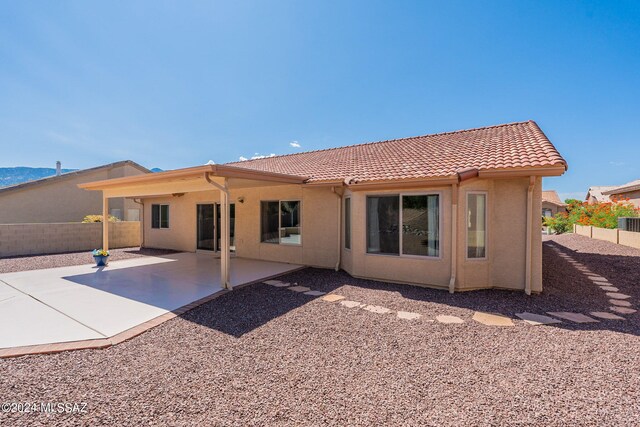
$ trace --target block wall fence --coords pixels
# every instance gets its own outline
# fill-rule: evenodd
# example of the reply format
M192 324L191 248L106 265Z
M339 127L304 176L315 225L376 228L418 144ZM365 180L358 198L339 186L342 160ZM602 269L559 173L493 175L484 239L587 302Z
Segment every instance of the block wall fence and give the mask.
M102 247L102 223L41 223L37 224L0 224L0 257L61 253L77 251L88 251ZM140 222L114 222L109 224L109 248L137 247L141 244Z
M574 233L595 239L608 241L614 243L632 247L640 249L640 233L627 231L616 229L607 229L589 226L574 225Z

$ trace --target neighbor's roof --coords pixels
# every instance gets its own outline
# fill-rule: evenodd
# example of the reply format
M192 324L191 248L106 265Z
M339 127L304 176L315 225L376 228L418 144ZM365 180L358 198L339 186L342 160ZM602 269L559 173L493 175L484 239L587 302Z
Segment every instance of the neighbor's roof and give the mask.
M555 190L548 190L546 191L542 191L542 201L545 202L551 203L560 206L566 206L566 204L562 202L560 198Z
M112 163L91 168L72 171L35 180L28 181L10 186L0 188L0 194L2 194L16 190L29 188L41 185L44 185L64 180L75 177L100 171L104 169L111 169L127 165L134 167L146 173L151 173L151 171L137 163L130 160L121 161Z
M588 189L587 195L584 199L588 201L591 197L595 198L597 202L604 202L609 201L609 197L604 195L606 191L616 188L616 186L593 186Z
M534 121L523 122L377 142L229 163L228 165L260 171L309 176L309 182L346 180L350 183L445 177L450 177L463 170L474 169L481 171L500 170L561 168L561 174L566 168L566 162Z
M613 187L603 192L603 194L611 195L612 194L620 194L640 190L640 180L636 180L617 187Z

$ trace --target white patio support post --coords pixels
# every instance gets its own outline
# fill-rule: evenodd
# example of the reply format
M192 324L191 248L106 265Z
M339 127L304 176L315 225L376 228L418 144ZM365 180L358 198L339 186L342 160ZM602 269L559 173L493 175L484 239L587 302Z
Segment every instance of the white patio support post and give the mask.
M230 270L231 266L230 257L230 211L229 194L227 184L227 179L225 178L223 187L220 191L221 207L221 257L221 283L224 289L232 289L230 282Z
M106 251L109 249L109 199L105 195L103 191L103 210L102 214L103 218L102 223L103 233L102 240L102 249Z
M221 246L220 250L221 274L221 286L225 289L231 290L232 288L230 281L230 209L228 183L226 177L222 185L212 179L208 173L204 173L204 177L207 182L217 188L220 194L221 222Z

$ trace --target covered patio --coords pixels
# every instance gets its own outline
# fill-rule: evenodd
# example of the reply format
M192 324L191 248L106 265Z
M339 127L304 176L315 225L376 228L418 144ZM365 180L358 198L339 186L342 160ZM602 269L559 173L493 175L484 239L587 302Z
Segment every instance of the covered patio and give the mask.
M221 165L206 165L196 167L136 176L97 181L78 185L83 189L102 192L103 200L103 218L108 218L109 212L109 199L119 197L139 199L170 196L175 197L180 197L187 193L202 192L213 192L220 202L220 218L219 271L220 283L223 289L232 289L231 270L231 210L230 191L236 189L297 184L302 184L308 179L306 177L275 173ZM109 250L109 221L103 221L103 249Z
M158 324L163 315L181 310L225 291L221 278L222 260L208 253L177 253L172 255L139 258L112 262L106 269L86 265L0 274L0 323L13 326L0 330L0 356L6 348L44 346L32 352L56 351L58 343L103 341L133 330L139 333ZM229 259L227 288L262 281L303 267L298 265L238 258Z

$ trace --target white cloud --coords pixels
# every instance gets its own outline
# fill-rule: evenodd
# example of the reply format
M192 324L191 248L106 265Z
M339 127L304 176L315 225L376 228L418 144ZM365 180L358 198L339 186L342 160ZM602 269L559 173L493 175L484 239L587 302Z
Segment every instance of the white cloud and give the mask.
M622 161L610 161L609 164L613 166L617 166L617 167L625 165L626 163Z
M289 143L290 146L296 148L300 148L301 146L298 141L293 141Z
M242 156L240 156L239 159L239 161L244 161L248 160L246 157Z
M207 165L215 165L215 162L213 160L209 160L206 164Z
M255 155L251 157L251 160L262 159L264 158L275 157L275 155L276 154L272 153L268 155L262 155L258 153L255 153Z

